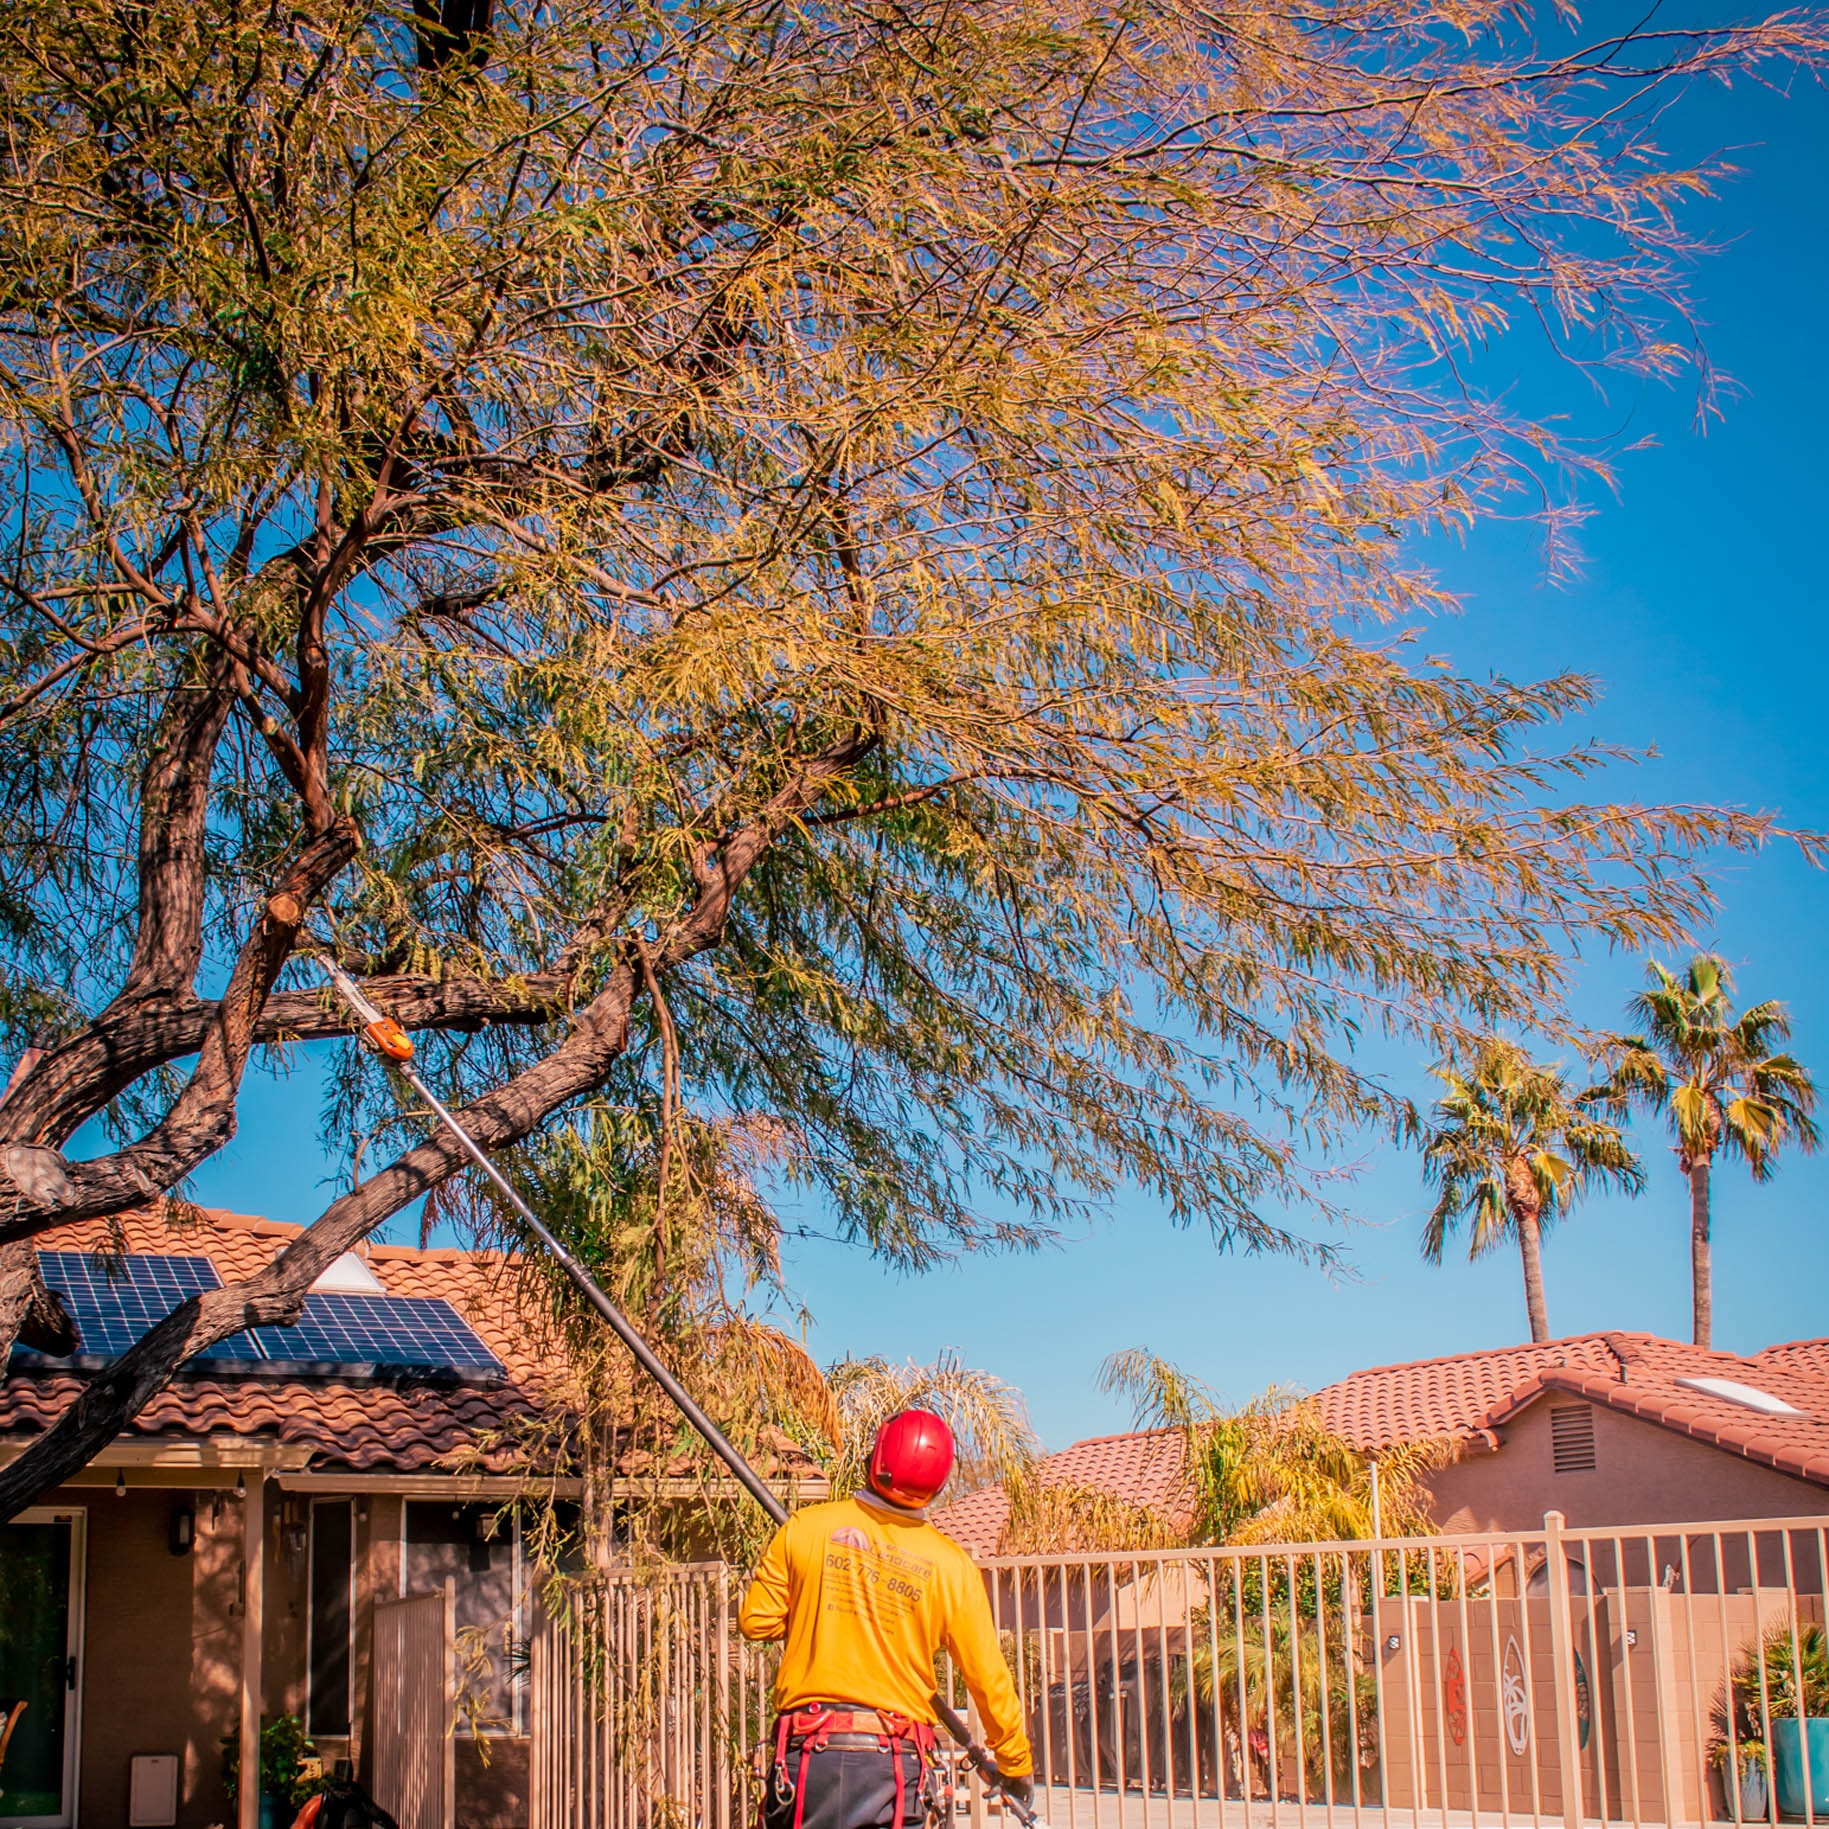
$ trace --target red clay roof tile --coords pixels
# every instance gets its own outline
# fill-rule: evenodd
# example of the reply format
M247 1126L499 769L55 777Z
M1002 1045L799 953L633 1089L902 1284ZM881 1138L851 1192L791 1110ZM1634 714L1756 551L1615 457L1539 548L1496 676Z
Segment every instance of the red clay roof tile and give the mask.
M1185 1471L1184 1440L1178 1430L1148 1430L1090 1438L1044 1458L1035 1467L1035 1477L1045 1482L1096 1487L1134 1505L1173 1510L1182 1497ZM977 1555L997 1552L1010 1511L1008 1496L1000 1483L963 1496L934 1514L933 1522Z
M500 1253L374 1245L366 1253L369 1266L391 1296L443 1297L465 1318L507 1369L502 1384L480 1386L278 1378L259 1375L196 1376L184 1372L150 1401L129 1430L131 1436L256 1437L314 1451L314 1466L359 1471L429 1472L447 1468L461 1451L467 1471L505 1471L514 1463L516 1426L539 1415L549 1395L557 1344L518 1297L518 1266ZM151 1211L59 1229L58 1249L95 1250L124 1245L127 1252L207 1255L227 1284L257 1272L301 1229L276 1222L222 1211L206 1211L193 1223L176 1225ZM81 1374L16 1370L0 1380L0 1436L33 1436L49 1426L83 1387ZM813 1463L783 1440L779 1457L809 1472Z
M1745 1357L1637 1333L1613 1332L1367 1369L1319 1392L1316 1399L1329 1426L1363 1451L1372 1452L1401 1441L1441 1437L1468 1442L1483 1438L1496 1443L1495 1431L1546 1392L1565 1391L1815 1482L1829 1484L1829 1340L1791 1341ZM1681 1381L1707 1378L1749 1386L1792 1406L1800 1414L1775 1416Z

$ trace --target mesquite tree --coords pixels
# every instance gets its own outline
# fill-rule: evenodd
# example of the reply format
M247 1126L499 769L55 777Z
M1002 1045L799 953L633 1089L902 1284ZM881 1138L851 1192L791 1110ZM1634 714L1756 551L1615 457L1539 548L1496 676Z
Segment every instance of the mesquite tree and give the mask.
M1797 20L1541 49L1498 0L1348 0L1330 9L1022 0L469 7L450 29L374 0L302 10L19 0L0 22L0 459L5 479L0 990L18 1064L0 1116L10 1314L30 1298L29 1246L68 1221L163 1197L229 1138L251 1053L348 1032L300 956L332 949L412 1031L484 1146L507 1151L589 1099L662 1133L693 1110L779 1124L786 1160L860 1240L908 1260L1016 1238L1129 1182L1233 1244L1294 1245L1329 1141L1413 1115L1353 1062L1350 1037L1378 1024L1438 1053L1490 1024L1551 1021L1570 937L1668 944L1703 903L1697 848L1760 838L1758 821L1579 802L1586 752L1544 737L1589 684L1457 678L1400 633L1439 601L1402 544L1578 460L1468 382L1466 346L1526 317L1585 359L1656 373L1682 362L1678 196L1707 176L1668 170L1642 131L1684 80L1818 56L1822 34ZM347 1190L260 1276L187 1303L110 1368L0 1481L0 1517L82 1464L193 1352L249 1325L285 1320L329 1260L463 1167L449 1137L380 1121L378 1067L349 1053L338 1120L362 1138Z

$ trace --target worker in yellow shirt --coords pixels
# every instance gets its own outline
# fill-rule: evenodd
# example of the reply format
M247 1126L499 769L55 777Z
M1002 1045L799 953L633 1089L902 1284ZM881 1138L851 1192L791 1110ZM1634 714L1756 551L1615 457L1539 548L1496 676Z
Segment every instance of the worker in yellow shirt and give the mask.
M851 1498L803 1508L778 1530L761 1559L738 1616L741 1633L754 1640L786 1640L774 1690L777 1713L762 1815L763 1829L902 1829L923 1819L925 1783L935 1743L935 1655L942 1645L949 1651L980 1711L1005 1790L1026 1808L1033 1793L1032 1758L1015 1687L1001 1652L983 1580L964 1548L925 1520L925 1508L950 1477L956 1450L942 1418L917 1408L890 1417L875 1437L865 1489Z

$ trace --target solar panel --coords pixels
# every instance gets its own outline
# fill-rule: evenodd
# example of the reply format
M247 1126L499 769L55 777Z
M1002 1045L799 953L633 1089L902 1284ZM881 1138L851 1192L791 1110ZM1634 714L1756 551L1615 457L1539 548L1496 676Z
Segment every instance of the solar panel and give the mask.
M437 1299L314 1292L306 1295L301 1319L291 1326L261 1328L257 1336L269 1360L312 1369L381 1370L450 1376L503 1376L505 1367L447 1301Z
M449 1303L441 1299L313 1292L306 1295L300 1321L289 1327L270 1326L233 1336L192 1357L218 1371L229 1367L275 1375L336 1375L366 1377L387 1373L490 1383L505 1376L505 1367ZM17 1349L17 1357L45 1364L100 1365L121 1354L188 1297L223 1286L209 1257L42 1251L37 1256L47 1286L62 1292L79 1332L79 1353L67 1363Z
M106 1362L122 1353L188 1298L223 1286L212 1260L200 1255L118 1255L42 1250L37 1259L46 1285L62 1293L78 1329L79 1350L73 1363ZM219 1362L260 1358L259 1346L243 1335L219 1343L194 1357Z

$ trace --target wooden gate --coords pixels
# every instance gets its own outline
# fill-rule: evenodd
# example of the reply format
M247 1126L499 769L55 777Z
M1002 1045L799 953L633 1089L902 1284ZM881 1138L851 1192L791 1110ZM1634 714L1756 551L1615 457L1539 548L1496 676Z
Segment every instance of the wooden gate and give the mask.
M374 1613L373 1795L396 1818L400 1829L454 1829L454 1781L454 1593L448 1580L443 1589L376 1603Z

